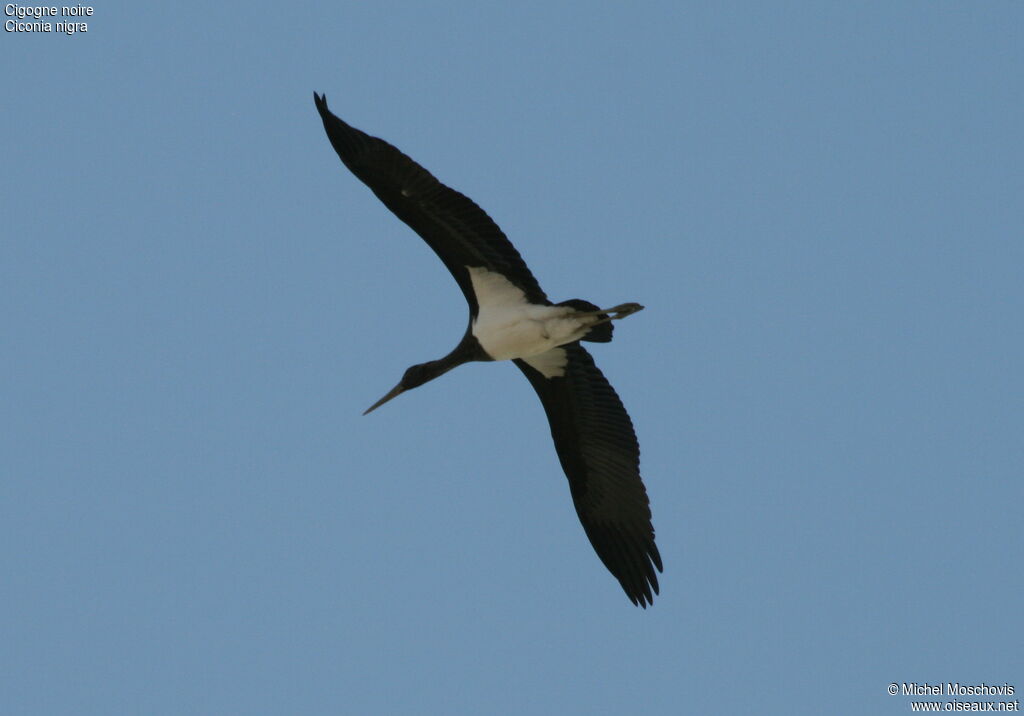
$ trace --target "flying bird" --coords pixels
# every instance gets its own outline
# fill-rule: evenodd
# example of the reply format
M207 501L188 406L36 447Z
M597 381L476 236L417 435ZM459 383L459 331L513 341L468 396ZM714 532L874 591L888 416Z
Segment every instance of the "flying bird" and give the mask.
M344 165L400 219L422 237L450 271L469 303L469 323L461 342L445 357L408 367L399 383L363 414L467 362L510 360L525 374L544 406L558 458L566 475L577 514L596 553L634 604L645 608L659 591L656 569L662 571L648 499L639 471L639 447L628 412L581 342L611 342L613 323L644 308L635 302L602 309L578 298L552 304L510 241L492 219L472 200L447 186L391 144L352 127L329 110L325 96L313 94L328 137Z

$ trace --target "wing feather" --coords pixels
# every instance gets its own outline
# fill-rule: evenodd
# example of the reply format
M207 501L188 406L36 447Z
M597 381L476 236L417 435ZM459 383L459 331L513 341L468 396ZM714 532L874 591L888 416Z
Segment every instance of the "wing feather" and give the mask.
M518 252L494 221L471 199L443 184L417 163L386 141L369 135L347 124L328 109L325 95L313 94L329 140L345 166L371 189L390 210L424 239L454 276L475 313L477 306L466 266L482 267L501 274L523 291L529 301L545 305L550 302Z
M576 342L553 350L565 350L568 360L563 376L548 378L520 358L514 361L533 385L545 409L558 456L568 480L575 508L589 540L603 563L617 579L632 602L646 608L659 589L656 571L662 571L662 561L656 545L648 497L639 472L639 447L630 418L617 394L594 363L589 353Z

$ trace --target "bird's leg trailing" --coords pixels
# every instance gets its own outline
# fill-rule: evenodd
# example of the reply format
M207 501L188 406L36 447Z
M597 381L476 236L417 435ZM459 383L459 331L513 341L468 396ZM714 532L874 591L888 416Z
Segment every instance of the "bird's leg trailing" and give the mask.
M596 305L580 299L571 299L556 305L571 307L574 311L571 318L578 320L587 327L587 332L582 336L581 340L592 342L611 342L613 333L613 326L611 322L626 317L645 308L637 303L625 303L606 309L600 309Z
M576 315L581 316L597 316L601 318L592 325L597 325L614 320L619 320L642 310L644 306L632 302L618 305L608 309L600 309L595 311L581 312Z

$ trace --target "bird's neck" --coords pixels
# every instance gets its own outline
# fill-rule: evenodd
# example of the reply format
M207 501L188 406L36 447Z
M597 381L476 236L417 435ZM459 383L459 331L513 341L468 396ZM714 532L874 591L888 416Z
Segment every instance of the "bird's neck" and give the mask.
M489 360L477 340L471 333L467 332L461 342L447 355L437 360L427 362L423 364L428 381L438 377L458 366L468 362L484 360Z

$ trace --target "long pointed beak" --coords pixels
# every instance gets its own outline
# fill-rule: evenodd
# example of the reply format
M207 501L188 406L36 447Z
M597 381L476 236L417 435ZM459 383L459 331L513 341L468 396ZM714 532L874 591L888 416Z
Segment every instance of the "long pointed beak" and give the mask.
M397 385L379 400L366 410L362 415L366 415L368 414L400 394L405 390L401 384Z

